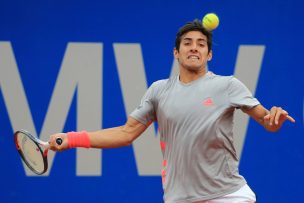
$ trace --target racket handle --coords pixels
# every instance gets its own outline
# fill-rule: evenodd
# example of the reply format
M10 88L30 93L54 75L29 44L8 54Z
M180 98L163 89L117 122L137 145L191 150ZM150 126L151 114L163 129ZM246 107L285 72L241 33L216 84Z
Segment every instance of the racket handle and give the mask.
M62 138L56 138L56 143L59 145L61 145L63 141L62 142Z

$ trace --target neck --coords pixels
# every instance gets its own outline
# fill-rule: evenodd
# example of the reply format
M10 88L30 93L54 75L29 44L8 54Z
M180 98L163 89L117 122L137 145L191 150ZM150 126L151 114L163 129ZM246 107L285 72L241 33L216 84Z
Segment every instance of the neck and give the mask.
M180 76L180 78L179 78L181 82L186 84L198 79L199 78L204 76L207 72L206 67L201 68L198 70L191 70L184 68L180 67L180 72L179 70Z

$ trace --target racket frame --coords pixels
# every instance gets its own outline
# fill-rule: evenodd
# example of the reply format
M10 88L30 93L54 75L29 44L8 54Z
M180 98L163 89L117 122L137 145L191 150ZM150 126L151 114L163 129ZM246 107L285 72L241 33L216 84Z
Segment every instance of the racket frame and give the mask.
M29 169L35 173L35 174L40 175L46 172L48 168L47 154L48 154L49 143L47 142L42 141L35 137L30 133L25 130L19 130L14 133L14 141L18 152L24 162L28 167ZM33 141L39 150L43 159L44 169L43 171L38 171L34 169L31 165L26 159L24 154L19 145L18 140L18 134L21 133L23 134ZM46 149L43 150L41 146L41 145Z

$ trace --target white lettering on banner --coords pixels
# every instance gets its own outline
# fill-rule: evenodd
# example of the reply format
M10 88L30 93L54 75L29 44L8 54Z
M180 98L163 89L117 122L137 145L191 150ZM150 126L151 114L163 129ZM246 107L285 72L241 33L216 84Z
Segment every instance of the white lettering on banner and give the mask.
M265 46L261 45L241 45L239 47L236 65L234 73L235 77L241 80L246 85L253 95L255 95L256 88L258 80L264 54ZM242 158L241 157L243 147L247 129L249 121L249 116L240 111L236 111L234 118L234 142L236 149L238 157Z
M143 63L143 59L140 44L124 44L114 43L114 49L120 81L127 115L128 115L136 108L139 103L141 98L145 93L147 89L147 81L145 75L145 71ZM162 160L160 147L159 146L159 140L158 133L156 133L154 125L150 125L150 126L133 144L138 173L140 175L159 175L160 173Z
M47 141L50 134L62 131L68 114L75 91L77 91L77 130L96 130L102 128L102 71L103 67L102 60L102 51L103 45L100 43L69 43L57 79L39 138ZM0 42L0 86L11 123L14 131L20 129L27 129L37 135L27 100L10 42ZM141 98L147 89L147 81L145 75L145 71L140 44L120 43L114 43L113 46L127 115L138 105ZM135 158L139 175L160 175L161 167L161 153L159 145L159 138L153 124L133 144ZM265 48L264 46L251 46L247 45L239 47L235 72L235 76L245 83L254 95ZM102 151L93 149L88 150L84 149L77 149L77 155L76 174L79 176L100 176L102 173ZM239 156L242 150L249 119L244 113L237 113L235 117L235 144ZM48 176L51 170L55 154L52 152L49 153L49 169L45 176ZM178 63L174 60L172 67L171 75L178 73ZM27 169L24 164L24 168L27 176L33 176L35 175Z
M59 74L56 83L39 138L43 140L48 140L50 134L62 131L66 120L75 91L78 90L77 99L77 130L83 129L96 130L101 128L101 115L102 87L101 74L102 44L98 43L70 43L67 48ZM8 114L14 130L22 129L26 129L37 135L29 107L17 67L14 55L13 56L12 48L9 42L0 42L0 84ZM101 175L101 154L100 150L85 150L77 149L77 175ZM51 169L55 153L49 150L49 171L43 175L48 176ZM23 165L27 176L31 176L35 175Z
M98 130L102 128L101 123L102 125L102 89L102 56L103 44L99 43L69 43L63 61L55 87L48 112L46 117L49 121L46 126L51 126L59 116L65 119L61 121L62 128L65 121L69 106L76 88L77 88L77 130ZM102 172L101 162L102 158L101 153L103 152L98 149L90 149L90 150L78 148L77 151L76 174L79 176L100 176ZM49 129L58 129L59 126L54 126ZM67 99L63 100L67 93L69 95ZM42 135L47 135L47 132L42 131ZM60 132L60 129L55 131ZM59 111L65 111L63 113Z
M32 117L26 97L25 93L17 66L15 58L13 54L12 49L10 42L0 42L0 86L3 96L4 100L13 130L15 131L19 129L26 129L33 133L33 134L37 134L34 125ZM26 175L35 175L31 171L27 169L24 163L23 165L25 169Z

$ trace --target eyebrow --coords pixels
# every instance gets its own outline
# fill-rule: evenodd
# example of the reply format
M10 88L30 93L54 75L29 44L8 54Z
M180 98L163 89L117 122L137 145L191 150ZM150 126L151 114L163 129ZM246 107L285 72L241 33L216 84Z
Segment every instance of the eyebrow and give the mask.
M192 38L184 38L181 40L191 41L194 39ZM206 43L207 40L203 38L196 39L199 41L205 41Z

